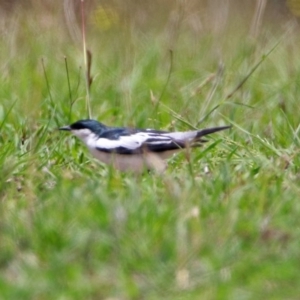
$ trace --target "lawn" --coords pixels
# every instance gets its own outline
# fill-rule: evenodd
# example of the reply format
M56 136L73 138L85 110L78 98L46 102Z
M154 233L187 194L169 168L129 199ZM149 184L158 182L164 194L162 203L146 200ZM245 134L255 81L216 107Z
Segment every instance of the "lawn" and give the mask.
M0 155L0 299L209 299L299 299L300 291L300 206L299 109L300 49L299 26L284 19L263 23L254 37L249 34L250 16L228 17L226 25L216 28L207 20L200 29L195 25L194 14L186 10L183 17L178 7L174 17L139 24L138 19L122 18L120 11L100 6L86 18L87 47L92 53L91 74L93 78L89 94L86 89L82 42L70 33L59 11L38 14L27 9L10 13L1 24ZM167 171L162 175L147 173L140 176L119 172L94 160L80 141L56 128L89 116L85 105L89 95L93 118L112 126L150 127L166 130L184 130L232 124L232 129L212 135L204 147L183 152L169 160ZM80 33L80 20L76 26Z

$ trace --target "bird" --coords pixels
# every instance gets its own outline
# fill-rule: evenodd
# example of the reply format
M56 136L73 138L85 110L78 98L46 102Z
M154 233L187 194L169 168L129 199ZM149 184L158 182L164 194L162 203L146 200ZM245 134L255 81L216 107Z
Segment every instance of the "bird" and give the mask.
M123 127L110 127L93 119L83 119L66 126L60 127L59 130L68 131L83 141L94 157L105 164L111 165L118 170L126 172L141 173L146 170L153 170L162 173L167 168L166 159L170 158L173 154L185 148L197 147L208 141L202 137L210 134L230 128L232 126L225 126L208 128L200 130L184 131L177 131L173 132L151 129L142 129Z

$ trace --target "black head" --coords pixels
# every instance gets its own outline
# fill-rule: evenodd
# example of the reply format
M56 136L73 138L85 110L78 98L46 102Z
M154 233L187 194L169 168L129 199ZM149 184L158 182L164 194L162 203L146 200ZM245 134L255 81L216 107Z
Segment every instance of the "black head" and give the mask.
M83 119L85 120L80 120L67 126L60 127L59 130L71 131L75 133L75 132L84 131L82 130L93 132L91 133L101 134L106 127L105 125L95 120L89 119Z

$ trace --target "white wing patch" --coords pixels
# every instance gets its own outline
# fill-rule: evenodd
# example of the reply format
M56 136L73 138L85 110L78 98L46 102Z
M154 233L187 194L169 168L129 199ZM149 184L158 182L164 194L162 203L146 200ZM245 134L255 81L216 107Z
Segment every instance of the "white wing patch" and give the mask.
M170 143L172 142L172 138L160 135L142 132L139 132L134 134L126 136L120 136L118 140L112 140L104 138L100 138L96 140L94 140L94 147L108 149L114 149L120 147L122 147L128 149L133 150L141 148L146 141L149 140L149 144L153 144Z
M193 131L185 132L179 132L163 133L151 132L150 130L145 132L139 132L124 136L121 135L118 139L101 138L94 136L89 138L86 143L89 148L94 148L98 149L107 150L108 152L116 150L118 154L122 152L122 153L127 152L126 149L130 152L140 151L144 147L150 149L155 152L157 151L160 152L184 147L183 145L192 141L196 136L197 132ZM178 143L178 146L175 145Z
M177 132L163 133L162 136L166 136L170 138L175 141L187 142L191 142L196 137L197 133L197 131L188 131L184 132Z

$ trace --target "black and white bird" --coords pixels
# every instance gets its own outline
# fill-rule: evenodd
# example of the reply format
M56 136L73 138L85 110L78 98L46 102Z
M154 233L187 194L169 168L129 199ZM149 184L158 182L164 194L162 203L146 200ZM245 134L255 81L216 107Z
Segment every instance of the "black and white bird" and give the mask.
M137 129L129 128L109 127L95 120L90 119L80 120L70 125L59 128L61 130L69 131L84 142L94 157L106 164L110 164L117 169L124 171L131 171L136 173L140 173L147 169L153 169L161 173L166 167L165 159L169 158L174 153L188 147L197 147L207 141L202 137L213 133L230 128L231 126L214 127L206 129L180 132L172 132L149 129Z

